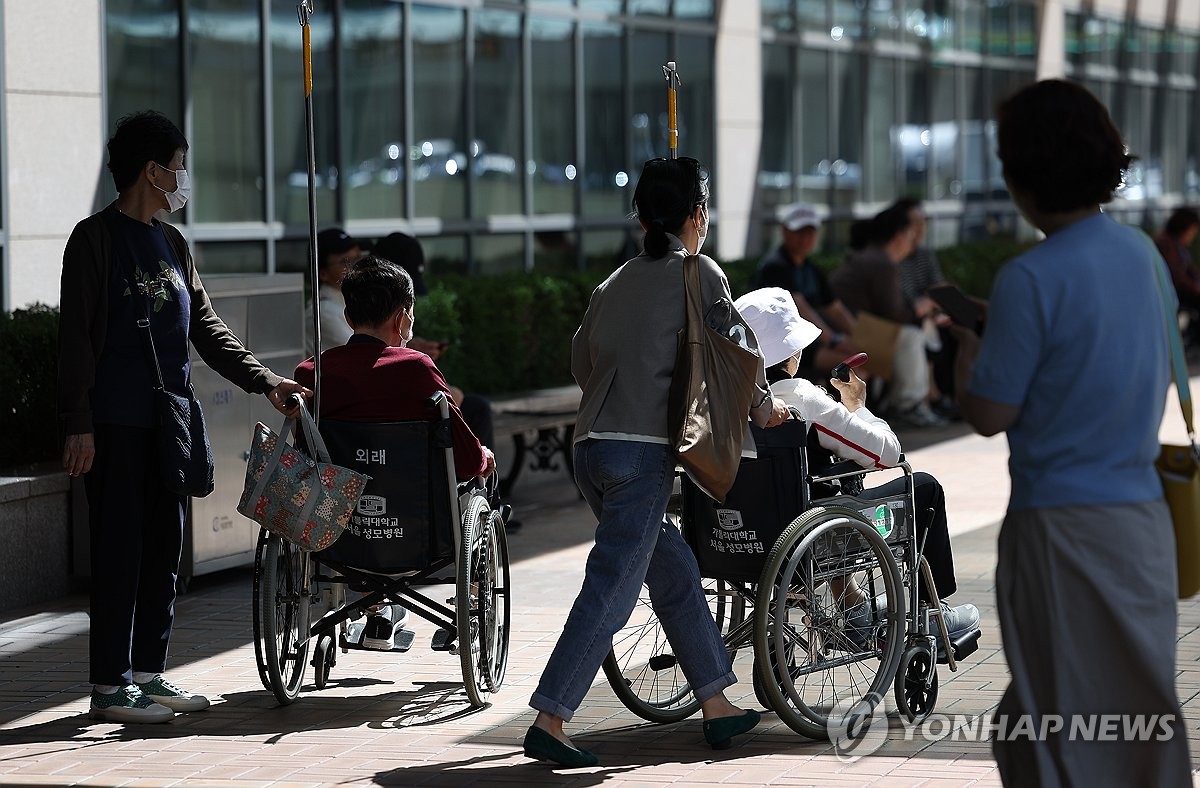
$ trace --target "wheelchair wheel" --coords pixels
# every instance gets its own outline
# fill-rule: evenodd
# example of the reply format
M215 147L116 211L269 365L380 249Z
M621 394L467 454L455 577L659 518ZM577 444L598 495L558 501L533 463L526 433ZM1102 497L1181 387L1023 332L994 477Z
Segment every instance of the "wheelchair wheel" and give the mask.
M470 703L477 707L485 705L489 696L500 688L506 668L511 625L510 594L510 578L507 546L503 520L498 512L492 511L483 496L473 496L464 514L460 558L457 570L456 626L458 630L458 648L465 687Z
M780 718L799 733L820 740L843 734L846 723L853 732L878 704L894 678L905 631L903 590L899 570L886 542L860 514L851 509L833 506L812 508L794 521L777 540L764 569L754 607L755 660L763 692ZM865 608L857 608L846 601L858 589ZM847 607L861 612L847 616Z
M655 723L672 723L688 718L698 710L700 705L695 698L652 607L644 585L628 624L613 637L613 645L603 664L603 670L614 692L626 707L642 718ZM729 583L705 578L704 590L719 629L725 637L731 660L735 657L739 642L730 642L728 635L745 620L745 601Z
M314 670L314 687L319 690L324 689L327 684L331 669L335 664L335 647L333 637L329 635L322 635L314 648L312 663Z
M938 674L934 657L928 644L912 644L902 653L895 681L895 697L898 709L908 723L921 722L932 713L938 696Z
M278 537L263 531L256 557L254 592L256 654L265 686L272 691L281 705L291 704L297 699L307 665L310 595L308 554Z

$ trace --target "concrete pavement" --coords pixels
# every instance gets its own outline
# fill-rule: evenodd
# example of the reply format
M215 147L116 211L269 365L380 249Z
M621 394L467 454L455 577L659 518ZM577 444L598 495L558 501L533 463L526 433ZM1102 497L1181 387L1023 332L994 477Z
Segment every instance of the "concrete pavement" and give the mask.
M199 578L178 604L169 678L194 691L220 697L211 709L156 726L121 726L88 720L86 599L74 596L0 622L0 784L85 785L570 785L899 786L999 786L988 742L940 740L908 735L898 719L889 720L887 740L876 753L849 764L836 757L831 744L805 740L769 713L761 726L729 750L716 752L705 746L698 718L671 725L646 724L618 702L600 675L569 729L577 742L600 755L602 768L557 771L522 757L519 742L533 715L526 705L580 582L593 526L591 515L560 474L526 474L515 494L524 527L511 537L514 595L512 647L506 684L487 709L472 712L465 704L457 658L428 648L432 625L416 619L417 643L408 654L340 654L327 688L318 692L308 683L297 703L279 709L256 675L251 626L251 573L237 569ZM1007 681L992 596L996 530L1008 493L1005 440L970 437L962 427L919 436L927 445L908 454L915 468L935 473L946 487L960 589L954 601L973 601L982 610L984 634L980 649L953 674L943 665L937 712L974 716L993 709ZM1178 688L1185 704L1193 753L1200 739L1200 602L1180 604ZM749 656L742 654L735 666L742 680L730 695L737 702L758 708L751 689ZM1168 435L1182 431L1177 415L1163 428Z

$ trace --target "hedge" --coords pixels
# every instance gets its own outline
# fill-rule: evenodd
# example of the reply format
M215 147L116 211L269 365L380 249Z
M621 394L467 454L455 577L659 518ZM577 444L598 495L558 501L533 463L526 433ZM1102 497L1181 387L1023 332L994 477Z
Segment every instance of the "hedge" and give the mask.
M437 363L451 383L467 391L492 395L569 384L570 342L594 288L608 273L607 269L551 274L514 273L474 277L442 275L416 306L416 333L421 336L451 343ZM58 448L55 412L55 344L58 311L42 305L0 316L0 466L13 466L57 457ZM939 258L948 278L973 295L986 297L997 269L1026 246L1011 240L997 239L938 250ZM758 261L756 257L722 263L735 298L750 289ZM813 261L828 270L840 263L841 255L823 254Z
M57 422L55 408L58 310L44 305L36 305L9 313L0 313L0 443L0 466L11 471L20 466L55 458L59 450Z

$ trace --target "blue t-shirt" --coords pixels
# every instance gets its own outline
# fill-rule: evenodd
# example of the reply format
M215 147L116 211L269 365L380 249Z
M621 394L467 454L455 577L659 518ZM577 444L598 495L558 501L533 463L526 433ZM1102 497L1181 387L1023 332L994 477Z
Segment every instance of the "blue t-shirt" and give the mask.
M133 297L142 299L149 319L165 388L176 393L185 393L190 374L188 343L191 302L181 263L177 259L158 220L148 225L113 210L106 213L111 241L111 264L105 344L97 363L95 383L91 395L95 423L148 427L156 425L153 397L154 378L136 322L141 315L134 302Z
M1159 450L1158 436L1171 372L1161 298L1152 265L1164 265L1147 237L1101 213L1066 227L1004 266L994 284L982 346L968 388L976 396L1019 408L1018 418L1008 430L1012 487L1009 511L1064 505L1134 503L1162 498L1162 489L1152 464Z

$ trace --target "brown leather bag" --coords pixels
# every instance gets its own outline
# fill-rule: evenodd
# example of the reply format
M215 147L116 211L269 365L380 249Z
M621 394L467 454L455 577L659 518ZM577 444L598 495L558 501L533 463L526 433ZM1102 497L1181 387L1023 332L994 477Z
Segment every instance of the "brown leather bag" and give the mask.
M677 458L694 483L716 501L723 502L737 475L750 410L757 387L756 379L761 358L756 353L710 327L705 323L698 259L689 255L683 265L686 308L685 328L680 332L679 348L668 401L669 428Z

